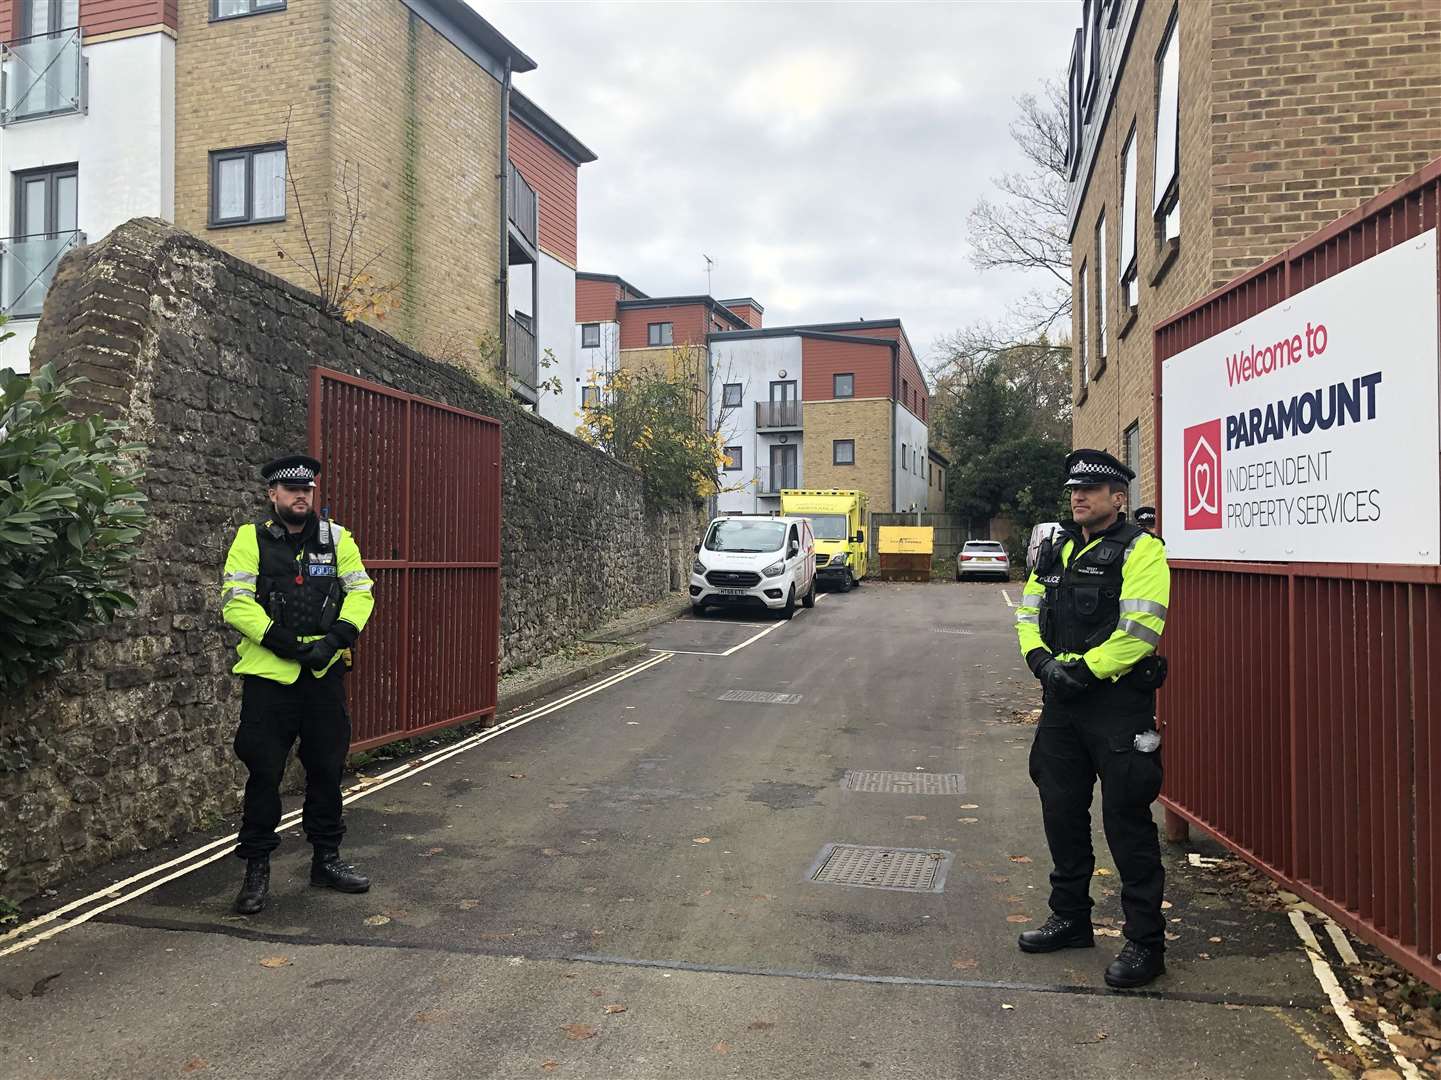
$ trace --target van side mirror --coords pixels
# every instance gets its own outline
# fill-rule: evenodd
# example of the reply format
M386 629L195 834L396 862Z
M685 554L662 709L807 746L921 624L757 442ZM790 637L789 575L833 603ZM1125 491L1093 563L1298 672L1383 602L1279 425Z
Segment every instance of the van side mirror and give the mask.
M798 542L792 542L789 546L789 552L788 550L789 557L793 557L799 554L800 546Z
M860 544L865 543L865 537L863 532L857 532L853 538L853 542Z

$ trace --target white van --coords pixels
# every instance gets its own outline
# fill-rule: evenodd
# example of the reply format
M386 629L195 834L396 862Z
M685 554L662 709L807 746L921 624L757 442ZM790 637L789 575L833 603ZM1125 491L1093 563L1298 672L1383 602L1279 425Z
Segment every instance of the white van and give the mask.
M1061 531L1061 524L1057 522L1044 522L1034 526L1027 544L1027 571L1034 571L1040 548L1045 541L1054 537Z
M810 523L806 518L732 515L711 520L703 542L696 547L689 588L693 614L704 615L707 605L762 608L778 612L784 619L790 619L798 602L808 608L815 604L815 543Z

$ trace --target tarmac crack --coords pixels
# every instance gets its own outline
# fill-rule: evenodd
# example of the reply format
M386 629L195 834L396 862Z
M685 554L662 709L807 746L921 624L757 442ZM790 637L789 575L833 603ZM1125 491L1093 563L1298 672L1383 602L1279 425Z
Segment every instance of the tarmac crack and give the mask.
M271 944L392 949L501 959L519 956L525 960L576 963L708 974L723 974L780 979L965 990L985 990L1107 998L1132 998L1207 1005L1324 1012L1328 1003L1319 997L1282 998L1263 995L1215 993L1157 989L1118 991L1106 987L1071 984L1030 983L1008 980L954 979L773 968L749 965L711 964L668 959L654 960L609 955L536 950L530 952L452 942L424 942L303 933L273 933L248 927L197 923L130 915L109 915L92 920L98 923L169 932L205 934Z

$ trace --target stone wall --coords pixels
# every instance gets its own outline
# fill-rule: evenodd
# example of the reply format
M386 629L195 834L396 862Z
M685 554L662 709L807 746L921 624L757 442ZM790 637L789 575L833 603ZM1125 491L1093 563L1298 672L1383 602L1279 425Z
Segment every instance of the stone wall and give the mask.
M371 328L323 317L313 297L162 222L138 219L65 259L48 296L33 359L91 379L76 407L124 418L132 438L141 443L153 518L129 574L138 610L71 649L63 673L34 682L18 699L0 702L0 894L22 899L49 881L158 842L236 808L242 776L228 748L238 713L238 683L229 672L235 636L220 620L218 580L226 546L238 524L259 517L267 505L257 471L266 460L307 446L308 374L313 365L328 367L501 420L503 442L502 669L526 665L630 607L653 602L681 582L699 526L691 514L647 511L642 478L448 365L436 363Z

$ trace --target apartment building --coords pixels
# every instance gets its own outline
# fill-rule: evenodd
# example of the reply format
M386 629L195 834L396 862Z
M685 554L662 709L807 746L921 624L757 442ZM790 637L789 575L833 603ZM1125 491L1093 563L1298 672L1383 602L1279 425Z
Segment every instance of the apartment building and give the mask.
M927 473L927 501L924 509L930 513L945 513L945 484L950 464L947 457L932 447L928 452L929 466Z
M136 216L174 217L174 182L176 9L164 0L0 0L0 79L4 80L0 108L0 218L5 226L0 245L0 308L14 337L0 345L0 366L28 371L28 355L46 292L64 253Z
M596 155L519 90L511 93L508 157L518 178L514 200L526 200L527 188L534 193L536 228L529 251L534 261L511 267L508 302L512 339L519 350L534 340L535 360L513 357L511 367L536 371L541 382L557 381L560 393L542 391L538 405L541 415L558 426L572 429L579 404L576 388L583 374L576 329L578 226L578 177L580 165L596 160ZM529 223L530 215L520 210L514 215Z
M1441 9L1433 1L1255 0L1084 0L1069 69L1069 223L1073 262L1074 444L1109 448L1138 472L1131 502L1154 502L1153 350L1150 327L1441 156Z

